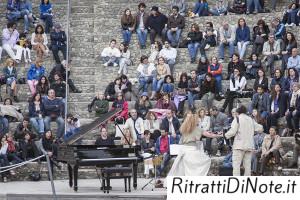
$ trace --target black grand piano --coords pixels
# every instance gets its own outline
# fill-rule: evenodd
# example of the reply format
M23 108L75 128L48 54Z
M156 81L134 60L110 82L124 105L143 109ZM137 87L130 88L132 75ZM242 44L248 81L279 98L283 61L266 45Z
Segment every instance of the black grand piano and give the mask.
M74 188L74 192L78 190L78 170L80 166L87 166L108 167L113 166L119 164L132 166L133 182L133 188L136 189L137 187L137 170L138 162L142 162L142 158L139 154L140 146L123 146L119 145L109 146L84 145L80 144L80 139L87 133L110 120L114 116L121 112L121 109L117 109L115 110L103 115L102 117L95 119L92 123L82 126L77 134L73 135L58 146L58 150L57 161L67 163L68 167L69 181L69 185Z

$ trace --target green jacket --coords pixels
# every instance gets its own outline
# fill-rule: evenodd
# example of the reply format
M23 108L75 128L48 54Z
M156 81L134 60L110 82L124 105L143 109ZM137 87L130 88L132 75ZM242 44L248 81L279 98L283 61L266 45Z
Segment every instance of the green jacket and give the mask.
M97 116L101 116L99 115L104 114L108 112L109 108L109 102L106 100L101 100L97 99L96 101L95 99L94 105L94 109L95 111Z

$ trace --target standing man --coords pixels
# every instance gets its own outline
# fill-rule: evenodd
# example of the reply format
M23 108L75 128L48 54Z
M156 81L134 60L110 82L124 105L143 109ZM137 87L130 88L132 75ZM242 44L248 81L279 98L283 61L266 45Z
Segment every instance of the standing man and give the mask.
M240 167L242 162L245 169L244 176L251 176L251 161L252 153L254 149L254 132L263 132L263 127L257 123L250 117L246 114L247 112L246 106L241 105L237 110L238 115L233 121L230 130L224 136L228 139L234 136L233 151L233 158L232 156L233 164L233 176L240 176Z
M167 29L168 29L167 33L167 37L170 42L171 42L171 46L175 48L176 47L178 46L181 34L185 26L185 21L184 17L179 14L179 9L177 6L173 6L172 10L172 14L168 19Z

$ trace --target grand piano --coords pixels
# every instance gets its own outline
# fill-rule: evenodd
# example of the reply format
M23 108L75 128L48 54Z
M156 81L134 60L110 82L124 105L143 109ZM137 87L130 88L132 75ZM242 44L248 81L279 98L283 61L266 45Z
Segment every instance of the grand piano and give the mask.
M124 146L120 145L108 146L82 145L80 141L84 135L103 124L104 124L119 113L121 112L121 109L116 109L116 110L109 112L98 118L89 124L82 126L77 134L73 135L67 139L65 139L63 143L58 146L58 150L57 161L67 163L68 167L69 182L69 186L73 187L74 191L78 191L78 169L82 166L94 166L102 168L103 167L110 167L116 165L127 165L132 166L133 182L133 188L136 189L137 187L137 170L138 162L142 162L142 158L139 154L140 146Z

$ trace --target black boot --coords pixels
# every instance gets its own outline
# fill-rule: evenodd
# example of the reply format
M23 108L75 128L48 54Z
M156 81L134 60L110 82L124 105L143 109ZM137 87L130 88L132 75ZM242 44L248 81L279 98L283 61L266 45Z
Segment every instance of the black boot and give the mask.
M19 102L18 98L16 97L18 96L13 96L13 98L15 102Z

